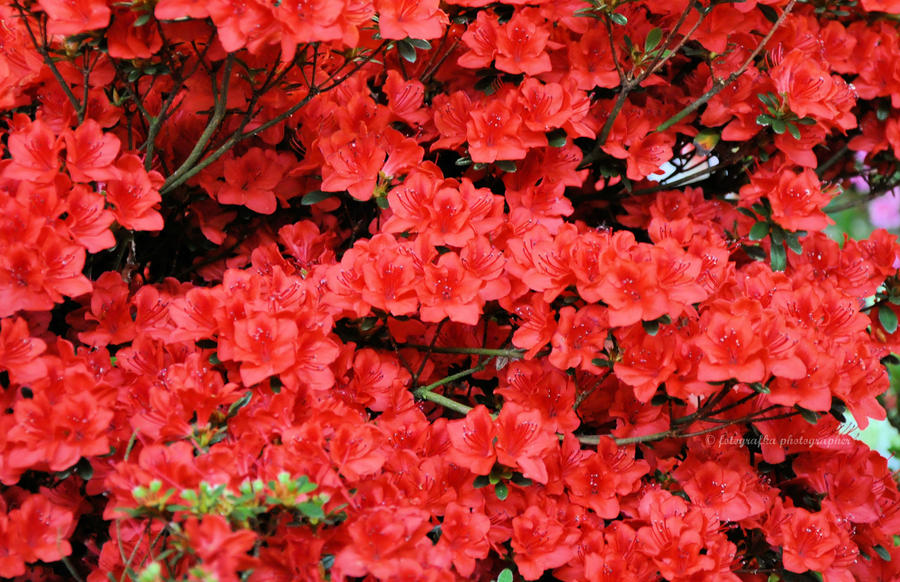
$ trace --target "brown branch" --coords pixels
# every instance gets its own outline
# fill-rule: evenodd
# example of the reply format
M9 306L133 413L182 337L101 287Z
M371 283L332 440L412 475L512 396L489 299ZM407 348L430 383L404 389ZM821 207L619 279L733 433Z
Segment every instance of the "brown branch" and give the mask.
M56 66L52 58L46 45L38 42L24 9L17 0L13 4L21 16L24 25L35 49L41 56L76 111L78 122L80 125L83 120L87 103L81 104Z
M791 11L797 0L791 0L763 39L740 67L725 79L715 79L711 88L697 99L657 127L656 131L661 132L670 128L698 109L716 95L734 82L746 71L766 45Z

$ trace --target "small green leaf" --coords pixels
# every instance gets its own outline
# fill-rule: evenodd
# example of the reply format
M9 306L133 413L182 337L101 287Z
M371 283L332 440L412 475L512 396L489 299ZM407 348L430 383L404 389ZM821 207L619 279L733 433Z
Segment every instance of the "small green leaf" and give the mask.
M880 545L879 543L872 547L875 552L882 560L887 561L891 561L891 556L887 549Z
M375 199L376 205L381 209L388 209L390 206L389 199L385 196L380 196Z
M523 476L523 475L519 473L515 473L511 479L513 483L521 487L526 487L532 485L532 480Z
M298 512L299 511L308 518L313 519L325 519L325 514L321 506L311 501L307 501L296 504Z
M234 417L240 409L247 405L250 401L252 396L252 391L247 391L240 399L230 405L228 410L226 414L226 420Z
M509 568L505 568L507 569L502 570L498 576L496 582L513 582L513 573Z
M662 36L662 31L659 27L655 27L649 31L645 39L644 48L644 52L650 52L656 48L659 44L661 40Z
M819 414L811 410L795 405L794 408L799 411L801 417L809 423L815 425L819 418Z
M773 271L784 271L786 267L786 252L784 246L780 244L772 244L770 251L770 266Z
M778 14L776 10L770 6L761 4L757 4L757 6L763 14L767 20L768 20L772 23L778 22Z
M898 318L896 313L886 304L879 305L878 313L879 321L886 332L892 334L898 329Z
M659 322L655 320L653 321L643 321L642 324L645 331L649 336L654 336L658 333L659 329Z
M503 501L507 498L509 494L509 490L507 485L503 482L495 483L495 494L499 500Z
M467 166L472 164L472 162L471 158L467 156L463 156L454 161L454 165L461 167Z
M772 125L775 120L776 119L766 114L760 114L756 119L756 124L763 126L768 126Z
M751 218L756 219L757 215L751 210L747 208L741 207L737 208L737 210L740 213Z
M405 40L409 44L418 49L427 50L431 50L432 46L429 41L423 39L419 39L409 38Z
M336 192L326 192L319 190L315 190L304 195L301 199L301 205L306 206L310 206L319 203L336 195Z
M779 225L773 224L771 228L771 237L772 243L776 245L780 245L784 242L785 238L785 232L783 228Z
M411 63L415 63L417 58L416 50L414 46L405 40L401 40L396 43L397 50L402 58L407 61Z
M517 167L515 161L509 160L497 160L494 164L503 171L507 173L514 173L517 171Z
M759 393L765 394L769 394L771 392L769 388L765 385L759 382L750 383L750 387L755 391Z
M800 242L799 238L798 233L791 233L786 237L786 241L790 250L797 254L802 254L803 250L802 244Z
M567 142L567 136L565 130L561 129L556 129L546 133L546 138L547 136L549 146L552 147L557 148L565 146Z
M749 233L749 240L761 240L769 234L770 226L768 222L761 222L754 224Z
M132 27L141 27L148 23L151 17L151 12L147 11L138 16L134 22Z
M480 475L475 478L473 484L474 488L479 489L485 487L490 484L490 480L488 475Z
M794 139L798 140L802 138L799 130L795 124L791 122L787 122L786 127L788 131Z
M878 121L884 121L888 118L890 113L889 109L886 105L882 105L877 108L876 113L876 117Z
M742 247L745 253L751 258L758 261L762 261L766 259L766 255L764 250L758 246L746 246L746 245Z
M74 473L84 481L89 481L92 477L94 473L94 470L90 462L85 458L81 458L74 468Z
M621 14L617 13L613 13L609 16L612 23L622 26L627 25L628 21L627 17Z
M810 117L806 117L796 120L797 121L795 122L801 125L812 125L816 124L816 120L814 118Z
M779 135L785 133L786 129L786 124L782 119L774 118L770 124L774 132Z

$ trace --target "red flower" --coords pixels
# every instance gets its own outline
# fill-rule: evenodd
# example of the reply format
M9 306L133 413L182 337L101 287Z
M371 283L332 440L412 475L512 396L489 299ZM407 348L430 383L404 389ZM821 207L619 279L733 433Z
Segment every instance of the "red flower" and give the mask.
M517 468L524 476L545 485L548 480L547 468L544 459L549 451L559 446L555 434L544 424L540 413L535 410L525 410L513 402L505 403L496 421L496 433L497 437L495 447L498 462L509 467Z
M39 356L46 350L46 342L31 336L26 320L16 317L0 319L0 368L8 371L11 380L16 383L26 384L46 374L47 370L45 363Z
M513 74L523 73L534 76L551 70L550 56L543 51L550 36L549 30L544 28L545 23L539 16L536 10L518 9L508 22L499 28L496 39L497 53L495 61L497 69Z
M422 39L431 39L440 37L445 26L449 21L447 15L439 9L439 0L375 0L374 4L379 16L378 27L383 38L399 40L407 38Z
M467 129L468 152L473 162L480 163L490 163L499 160L516 160L524 158L528 152L527 147L521 138L522 118L511 109L511 104L508 98L506 102L496 99L492 99L482 108L471 111Z
M217 193L217 198L220 203L242 205L260 214L271 214L278 208L275 191L291 164L291 156L284 154L278 154L271 150L258 148L252 148L238 159L229 159L224 162L223 174L226 182Z
M475 570L475 560L487 557L490 550L487 534L490 529L491 523L488 517L472 508L468 508L457 503L449 503L446 507L441 527L441 537L438 544L447 547L451 554L453 564L459 574L469 578Z
M3 178L30 181L41 183L49 183L55 179L60 169L60 159L59 155L64 146L64 141L55 135L53 131L42 121L36 120L19 130L10 133L8 140L8 148L13 160L3 171Z
M114 206L113 212L118 223L127 228L137 230L157 231L163 228L163 217L154 209L161 200L159 189L163 183L163 177L156 171L145 172L141 159L131 153L120 157L116 164L119 177L107 183L107 201Z
M424 268L424 284L417 289L421 303L420 312L422 320L426 322L437 322L447 317L452 321L475 325L481 313L482 301L478 294L481 286L480 282L466 270L456 253L450 252L440 256L436 264L427 264Z
M265 314L258 314L249 318L237 321L234 325L234 359L241 362L241 379L245 385L252 386L271 376L285 371L296 363L294 341L298 335L297 323L288 319L271 317Z
M257 534L245 528L235 532L222 515L204 515L201 520L193 516L187 519L183 526L185 535L189 541L191 550L201 562L201 567L222 582L235 582L239 579L238 572L251 569L259 562L248 555L257 539Z
M447 428L452 446L448 452L448 460L468 469L478 475L486 475L490 473L496 460L496 455L494 449L494 441L497 435L497 430L489 412L483 405L479 405L469 412L464 419L447 423Z
M110 10L106 2L98 0L39 0L40 6L47 14L49 18L47 26L47 32L52 35L70 36L106 27L109 22Z
M552 516L544 513L537 507L533 506L512 520L513 535L512 540L512 548L515 553L514 559L519 572L525 580L538 580L545 570L562 566L575 557L575 543L579 537L578 529L568 528Z

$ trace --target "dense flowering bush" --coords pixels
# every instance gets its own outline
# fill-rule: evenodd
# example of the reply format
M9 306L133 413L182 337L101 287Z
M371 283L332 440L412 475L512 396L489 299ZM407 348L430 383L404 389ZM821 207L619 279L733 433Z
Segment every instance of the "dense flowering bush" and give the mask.
M21 580L141 581L446 580L679 581L900 580L900 490L884 459L841 429L848 412L861 425L884 417L885 361L900 348L900 244L885 231L839 244L825 236L827 203L853 180L877 196L900 185L900 3L895 0L508 0L4 0L0 6L0 399L0 577Z

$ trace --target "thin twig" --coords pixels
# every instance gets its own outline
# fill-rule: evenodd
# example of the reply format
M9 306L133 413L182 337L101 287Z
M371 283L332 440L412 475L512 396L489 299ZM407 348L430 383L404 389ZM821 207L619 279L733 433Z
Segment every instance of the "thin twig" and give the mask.
M697 99L657 127L656 131L661 132L670 128L698 109L716 95L735 81L746 71L766 45L791 11L797 0L790 0L783 11L764 38L740 67L725 79L716 79L709 90Z
M21 17L34 47L41 56L50 69L52 73L76 111L78 121L79 125L83 121L86 105L79 102L78 98L74 94L53 61L47 48L43 43L39 43L36 37L23 7L15 0L14 5Z

